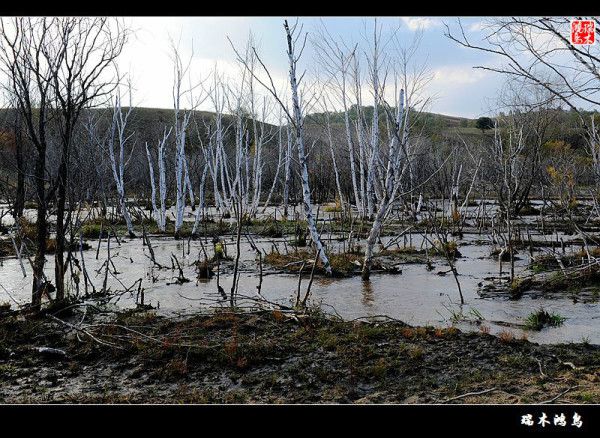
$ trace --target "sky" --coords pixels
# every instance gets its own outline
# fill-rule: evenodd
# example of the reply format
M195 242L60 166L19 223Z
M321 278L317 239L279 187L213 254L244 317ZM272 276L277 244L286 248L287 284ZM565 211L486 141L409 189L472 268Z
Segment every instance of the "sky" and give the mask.
M260 55L277 83L285 84L288 71L283 17L129 17L124 19L133 32L120 60L120 69L129 73L134 86L133 101L136 106L169 108L173 106L172 89L173 72L171 59L170 40L179 47L182 59L191 59L190 74L199 81L208 76L215 66L228 78L236 78L241 74L232 45L242 51L251 32L258 46ZM504 81L502 75L472 67L487 64L491 55L462 47L444 36L445 22L452 30L457 28L457 17L386 17L378 19L384 30L399 28L399 39L409 45L416 33L421 33L421 43L415 57L415 63L426 63L432 76L425 93L433 99L426 110L443 114L474 118L492 113L495 97ZM331 35L352 45L371 37L374 17L299 17L299 22L311 38L316 38L320 27L325 26ZM469 17L460 19L469 37L476 41L481 38L484 18ZM310 41L299 63L299 69L306 69L309 76L315 72L315 49ZM199 108L210 110L210 103L206 100ZM288 21L293 22L296 18L291 16Z

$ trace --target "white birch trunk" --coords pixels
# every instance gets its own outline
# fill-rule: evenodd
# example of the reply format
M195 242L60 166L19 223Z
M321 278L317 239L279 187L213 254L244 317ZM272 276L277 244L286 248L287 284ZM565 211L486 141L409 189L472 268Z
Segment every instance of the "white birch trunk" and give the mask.
M133 226L127 207L126 202L124 185L125 149L125 145L127 141L133 134L126 136L125 132L127 126L127 122L132 110L131 105L124 117L122 111L120 98L118 95L115 99L115 104L113 110L113 118L110 135L108 139L108 148L112 171L119 200L119 205L122 215L125 220L128 232L130 237L135 237ZM119 143L119 158L118 163L115 155L114 146L115 141Z
M188 162L184 154L184 164L185 180L187 188L188 188L190 203L192 210L195 208L195 199L191 182L189 174L188 166Z
M287 218L288 214L289 200L289 195L291 175L291 166L292 144L292 139L290 130L289 125L286 126L287 142L287 148L285 158L285 170L284 181L283 198L284 214Z
M175 234L177 237L183 224L185 204L185 199L187 188L186 179L184 176L184 170L186 163L185 153L186 133L187 127L191 113L186 113L181 121L178 120L178 110L176 107L176 123L175 121L177 154L176 157L176 185L177 189L176 198L176 211Z
M329 147L332 158L333 165L336 184L337 189L340 202L343 207L344 204L344 199L340 181L339 173L337 163L333 146L333 138L331 130L330 117L328 112L327 115L327 130Z
M404 136L401 137L400 131L404 117L404 90L400 90L398 102L398 108L396 116L396 131L390 142L389 155L385 172L385 185L382 192L382 198L378 201L377 212L366 243L365 254L362 271L362 280L369 281L374 247L380 235L384 220L388 212L388 208L393 203L399 180L397 177L397 169L398 159L403 149L402 141Z
M368 217L371 218L374 212L375 206L375 185L376 169L379 162L379 84L378 57L377 24L375 20L374 39L373 61L372 70L373 102L373 112L371 138L371 153L369 163L367 170L367 208Z
M159 222L158 226L160 231L165 232L166 230L166 206L167 202L166 197L167 192L166 181L166 168L164 158L164 151L168 136L169 136L172 130L171 128L167 134L165 127L165 133L161 142L159 142L158 153L159 188L160 203L161 205Z
M154 169L151 155L150 151L148 147L148 143L146 141L145 146L146 152L149 168L149 172L151 187L151 198L153 217L155 221L159 224L160 214L157 207L156 198L156 186L154 173Z
M350 168L351 178L355 201L356 207L359 212L362 211L362 202L359 193L357 182L355 164L355 160L354 143L352 139L350 122L346 100L345 85L345 78L344 81L343 99L344 111L344 116L345 130L346 138L348 146L348 153Z
M452 220L458 220L459 217L458 204L460 181L462 170L462 163L459 168L458 173L453 183L451 194L451 216Z
M276 170L272 184L266 200L264 206L263 213L265 212L270 202L273 193L278 181L281 167L282 167L283 152L282 131L281 126L278 131L279 135L278 136L278 161Z
M361 204L361 216L366 217L368 212L367 205L366 181L365 176L365 166L367 155L365 148L366 141L364 131L362 115L362 105L361 88L360 69L358 57L354 55L354 84L356 99L357 119L355 123L359 153L359 165Z
M168 132L165 127L162 140L158 140L158 150L157 159L158 163L160 210L158 209L156 199L156 187L153 162L150 151L146 142L146 152L148 161L150 177L153 214L159 231L165 232L166 228L166 179L164 157L164 148L172 130L172 127Z
M205 196L204 198L205 192L205 184L208 168L208 166L204 166L199 188L199 204L195 216L194 227L193 225L192 235L196 235L200 220L204 210Z
M303 193L303 200L305 216L307 221L310 234L327 274L332 275L332 270L330 264L316 227L316 222L312 212L312 205L309 181L307 161L304 145L304 122L301 110L298 89L298 84L296 76L296 64L297 60L294 55L293 42L292 36L286 20L285 27L287 38L288 54L290 70L289 74L292 99L294 123L296 132L296 142L301 172L301 178Z

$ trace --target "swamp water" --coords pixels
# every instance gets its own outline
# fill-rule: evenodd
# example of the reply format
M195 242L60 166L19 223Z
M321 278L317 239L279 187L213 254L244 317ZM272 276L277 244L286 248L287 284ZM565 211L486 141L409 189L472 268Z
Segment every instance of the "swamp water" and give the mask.
M455 262L466 304L461 307L457 286L451 273L439 275L439 271L448 271L447 263L441 258L433 258L434 270L428 271L424 264L401 264L402 274L373 273L370 282L364 283L359 276L348 278L329 278L315 277L311 292L311 303L320 305L325 312L335 313L346 319L384 315L414 325L446 326L453 323L463 330L479 330L481 325L489 327L492 334L510 330L516 338L525 334L530 341L541 343L588 342L600 345L600 303L573 302L569 297L535 298L525 296L518 300L483 298L478 295L479 284L499 274L499 262L490 257L491 246L486 235L465 234L458 247L463 256ZM158 312L165 314L185 314L215 305L226 306L230 303L222 299L217 290L217 280L196 280L194 261L203 258L200 242L192 240L188 255L188 241L155 236L151 239L157 262L166 267L162 269L153 268L141 238L131 239L123 238L120 245L111 239L111 255L117 275L110 270L107 284L112 292L131 288L130 292L116 294L109 302L122 308L135 307L138 287L132 285L141 278L145 294L145 303L158 307ZM16 258L0 259L0 302L25 303L30 300L31 284L30 266L25 259L26 279ZM263 262L264 272L261 293L269 301L289 305L295 301L299 276L275 271ZM246 238L242 237L240 264L239 295L257 298L256 290L259 280L256 254ZM88 240L93 248L84 252L85 264L96 290L101 288L105 273L102 267L106 260L107 242L103 240L96 260L96 240ZM513 326L525 323L526 316L541 308L567 318L562 326L535 331L524 330ZM268 253L276 246L281 252L285 251L284 239L275 239L252 236L255 245ZM231 263L222 265L220 283L227 294L231 287L232 276ZM171 253L177 257L189 282L175 285L178 269L172 270ZM515 275L523 274L530 256L521 250L520 259L515 261ZM235 255L233 236L226 236L229 256ZM342 242L325 239L329 250L338 250ZM421 244L421 236L413 234L412 243L417 249ZM53 263L48 261L46 270L48 278L53 278ZM212 241L201 239L211 256ZM301 290L303 296L309 281L305 276ZM465 317L459 321L453 319L459 312ZM574 236L558 235L566 242ZM83 292L83 276L78 285ZM73 284L70 280L68 286L73 294ZM310 268L308 264L304 272L308 275ZM509 264L504 263L504 276ZM237 304L245 303L242 296ZM382 238L384 245L390 239ZM254 303L246 299L247 306Z

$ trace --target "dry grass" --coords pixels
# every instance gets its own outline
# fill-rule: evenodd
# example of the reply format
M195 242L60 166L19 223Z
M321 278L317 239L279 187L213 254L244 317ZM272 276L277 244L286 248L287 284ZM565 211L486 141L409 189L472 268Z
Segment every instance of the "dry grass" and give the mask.
M505 343L509 343L513 341L514 339L514 335L513 333L509 331L503 330L498 333L498 337L501 342Z
M299 250L296 252L291 252L286 254L273 251L265 256L264 260L267 265L293 273L299 272L303 262L307 261L304 270L308 272L312 268L307 266L313 264L316 253L306 250ZM354 254L347 254L336 253L327 255L334 275L351 275L360 271L363 259L360 255ZM318 260L315 269L315 273L324 275L325 271L321 260Z

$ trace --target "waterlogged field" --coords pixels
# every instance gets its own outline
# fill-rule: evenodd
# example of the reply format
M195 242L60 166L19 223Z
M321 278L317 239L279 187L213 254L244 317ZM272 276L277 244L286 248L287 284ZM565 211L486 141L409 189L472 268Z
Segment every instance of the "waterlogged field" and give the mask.
M493 334L510 332L517 338L525 337L531 341L541 343L587 342L600 344L600 309L595 295L576 300L571 294L528 293L518 299L509 299L506 295L485 293L485 286L507 277L508 263L503 263L501 274L498 258L489 256L494 248L490 234L473 230L455 238L461 255L455 263L466 304L461 306L457 286L444 258L432 257L430 267L424 261L407 258L391 261L396 273L374 272L369 282L363 282L358 274L335 279L316 274L308 303L348 320L373 316L387 316L415 326L456 326L465 331L488 331ZM231 288L233 261L224 260L218 265L219 278L197 279L196 261L204 259L203 246L210 258L213 253L212 237L175 240L171 237L150 235L157 264L151 261L148 249L142 242L141 235L133 239L122 237L120 241L110 240L111 262L107 273L106 267L108 240L87 239L91 248L83 252L88 273L96 291L102 288L105 278L110 292L103 300L106 305L132 309L141 301L140 292L143 288L144 302L166 315L193 313L198 310L231 305L218 290L217 281L228 296ZM268 302L293 306L298 292L298 275L268 264L266 254L292 254L298 250L289 244L295 236L271 237L250 235L242 237L241 243L239 288L236 303L240 307L270 304L260 299L256 289L260 281L257 249L261 251L262 276L261 295ZM31 276L29 264L25 261L27 277L23 277L17 258L6 257L0 261L0 302L24 304L30 300ZM327 222L335 214L319 212L321 235L330 253L341 252L347 243L344 234L329 233ZM419 252L427 245L421 234L411 233L399 239L393 235L382 237L381 244L392 249L412 248ZM563 325L530 331L525 326L528 316L542 308L551 314L564 317ZM547 252L548 248L536 247L520 251L515 262L515 276L519 278L531 274L530 259ZM547 235L532 231L532 239L568 249L570 241L578 237L550 230ZM224 234L225 248L230 257L235 257L235 235ZM301 297L305 294L311 267L308 263L301 286ZM184 277L190 281L178 282L179 272L172 255L181 265ZM71 278L68 285L71 294L77 294L75 279ZM46 271L48 278L53 278L53 264L49 262ZM276 209L269 209L262 217L274 216ZM79 294L84 292L83 278L79 278ZM525 217L522 223L533 223L536 217ZM193 221L193 212L188 211L186 221ZM365 238L358 240L358 245L364 246Z

